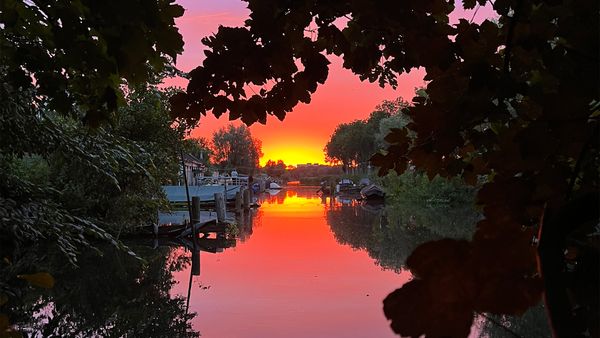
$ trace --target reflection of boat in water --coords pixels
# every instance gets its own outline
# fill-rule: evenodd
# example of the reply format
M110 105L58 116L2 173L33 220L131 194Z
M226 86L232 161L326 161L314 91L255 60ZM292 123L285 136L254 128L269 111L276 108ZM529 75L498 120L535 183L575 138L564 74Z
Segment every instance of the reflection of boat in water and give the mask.
M337 202L338 202L343 205L351 205L355 204L356 200L348 196L336 196L335 198Z
M280 189L267 189L266 191L269 195L273 196L278 194L281 190L281 187Z
M366 211L370 213L378 213L382 211L385 207L385 204L383 200L366 200L361 204L361 208Z
M385 197L385 193L383 189L377 185L373 184L371 184L361 189L360 193L363 199L370 200L380 200L384 198Z

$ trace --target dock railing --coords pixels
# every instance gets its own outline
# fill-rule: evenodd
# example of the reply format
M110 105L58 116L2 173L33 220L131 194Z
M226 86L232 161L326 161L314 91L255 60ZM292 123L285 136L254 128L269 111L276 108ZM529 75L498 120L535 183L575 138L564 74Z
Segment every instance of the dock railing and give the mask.
M239 186L247 188L249 184L249 176L228 176L222 175L224 176L211 176L199 177L196 181L196 185L220 185L235 186Z

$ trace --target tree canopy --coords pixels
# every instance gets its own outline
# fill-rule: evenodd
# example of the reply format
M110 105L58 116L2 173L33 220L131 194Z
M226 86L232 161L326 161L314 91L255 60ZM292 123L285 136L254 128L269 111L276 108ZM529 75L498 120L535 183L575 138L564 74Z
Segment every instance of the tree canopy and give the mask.
M277 162L274 161L269 159L265 164L264 168L263 168L267 175L271 176L272 177L280 177L284 175L286 170L286 166L283 160L277 160Z
M253 138L249 129L244 125L237 126L230 124L221 128L213 133L211 146L213 155L212 162L221 168L227 170L231 170L236 169L240 172L251 174L259 167L259 159L263 155L261 147L262 147L260 140Z
M391 144L385 152L371 158L385 172L392 170L403 172L409 163L427 172L429 176L459 176L474 184L479 176L488 179L477 196L485 214L472 241L442 240L419 247L409 259L409 266L417 278L389 296L385 303L385 312L397 333L415 336L448 334L462 336L468 334L474 312L520 313L539 300L543 281L554 326L558 333L570 337L586 329L576 326L568 310L565 277L560 274L566 235L579 225L598 219L598 119L600 115L598 87L599 60L598 1L496 0L491 4L499 20L478 23L463 19L452 25L449 19L456 2L439 0L409 2L360 0L331 2L247 0L251 15L242 28L220 27L216 34L202 40L208 48L203 64L191 71L187 91L172 96L173 116L196 118L210 111L217 116L228 111L230 119L241 118L245 123L266 122L267 114L282 118L300 102L307 103L328 74L327 54L342 56L344 66L362 79L397 86L397 76L420 66L426 70L427 96L416 96L407 112L411 120L406 129L394 129L385 140ZM534 227L542 228L538 239L542 271L537 271ZM456 294L455 299L439 294L425 302L427 289ZM464 10L486 5L486 0L469 0L462 3ZM424 304L406 313L405 301ZM262 86L254 95L246 95L246 86ZM441 278L449 282L443 289L435 286Z
M213 152L210 140L204 137L198 138L188 138L183 141L183 151L187 153L192 155L198 159L206 166L210 166L210 160L213 156Z
M30 1L9 0L0 2L0 216L0 336L19 336L10 326L14 313L8 319L6 314L26 298L31 286L17 276L42 276L49 282L58 271L43 271L47 253L58 249L64 254L60 259L76 265L83 250L94 249L94 239L101 239L135 255L119 241L119 235L153 221L159 207L168 207L160 185L174 180L179 170L175 151L188 125L185 120L175 122L169 117L168 90L160 90L156 86L166 74L174 72L171 63L182 50L183 41L175 25L174 19L183 14L183 8L167 0L147 1ZM48 247L40 249L40 242Z
M183 40L173 20L184 13L183 7L173 4L174 0L140 1L101 1L85 0L73 2L69 0L47 1L30 1L8 0L0 2L0 62L8 68L4 78L16 87L35 88L38 95L46 98L51 108L64 114L70 114L86 120L89 124L96 125L103 120L107 120L123 100L123 80L129 85L135 85L158 81L156 75L169 70L170 64L183 49Z
M342 123L337 126L330 138L324 149L327 161L333 163L341 163L345 171L348 167L365 166L369 163L371 156L383 148L386 144L384 140L391 128L398 128L406 126L408 122L408 117L401 112L402 108L408 107L408 103L401 98L398 98L392 101L385 100L377 106L367 119L361 120L357 120L347 123Z

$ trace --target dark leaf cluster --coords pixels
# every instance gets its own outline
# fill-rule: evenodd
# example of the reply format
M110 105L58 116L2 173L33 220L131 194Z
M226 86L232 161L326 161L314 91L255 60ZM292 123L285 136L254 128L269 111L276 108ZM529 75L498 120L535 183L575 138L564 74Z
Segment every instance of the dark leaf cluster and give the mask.
M310 96L327 77L327 54L342 56L344 66L363 79L395 86L397 75L422 66L426 72L426 95L419 95L405 112L411 121L405 128L393 128L385 140L389 145L386 151L371 158L383 174L391 170L402 172L413 166L427 173L430 178L460 176L469 184L485 183L477 198L485 217L479 224L473 241L441 241L417 250L410 265L421 277L390 296L385 306L397 332L414 335L442 335L442 324L448 324L458 336L467 334L473 311L516 313L539 298L541 276L545 276L546 294L554 294L549 285L562 285L559 272L564 270L560 255L564 250L564 236L578 227L580 223L558 222L556 218L570 201L580 196L598 195L598 123L600 98L598 94L599 52L597 1L498 0L491 4L498 17L497 21L488 20L478 23L462 19L456 24L449 24L449 15L454 9L454 2L438 0L413 2L373 1L248 1L251 17L242 28L222 28L215 35L204 40L209 49L204 64L191 72L187 91L172 98L174 116L195 117L211 111L218 116L228 111L231 119L241 118L245 123L264 122L269 114L282 118L299 102L309 102ZM393 307L394 302L426 304L413 295L426 295L435 287L444 289L443 282L456 289L457 295L429 294L442 311L427 313L428 307L405 313ZM552 264L542 264L542 270L536 275L535 248L528 243L535 242L532 227L540 228L541 260L554 256ZM403 323L416 323L416 313L439 322L429 331L422 327L404 331ZM574 336L584 331L564 331L569 320L552 315L556 330L566 336ZM590 221L597 213L597 204L572 217ZM470 9L487 4L483 1L464 1L463 8ZM514 281L519 287L510 290L498 283L502 280ZM253 86L260 86L261 90L247 98L247 89L254 91ZM436 255L448 260L448 266L434 260ZM485 267L499 258L498 269ZM465 277L460 279L448 267L462 272ZM570 306L564 296L560 306ZM432 267L439 267L444 273L437 274ZM475 279L482 285L470 285Z
M381 84L397 85L396 75L421 66L434 67L446 67L456 58L452 53L450 36L456 29L448 25L448 15L454 8L453 4L441 0L403 3L388 1L378 2L375 6L371 1L333 2L308 1L247 1L251 14L244 27L236 28L220 27L216 34L202 40L208 48L203 64L189 73L190 81L186 92L172 96L173 115L181 117L197 117L210 111L217 116L229 111L229 119L241 119L247 124L258 122L265 123L267 115L273 115L281 119L299 103L310 103L311 94L327 79L329 62L325 55L332 54L344 57L344 67L350 69L362 79ZM261 88L254 91L254 86Z
M123 100L122 79L133 85L156 81L156 74L169 70L167 64L183 51L183 41L173 20L183 14L183 8L169 0L146 1L136 0L121 1L65 0L55 1L37 0L33 1L7 0L0 3L0 62L8 68L6 79L17 88L35 88L38 95L48 98L51 108L66 114L72 114L92 125L98 125L100 121L107 120Z

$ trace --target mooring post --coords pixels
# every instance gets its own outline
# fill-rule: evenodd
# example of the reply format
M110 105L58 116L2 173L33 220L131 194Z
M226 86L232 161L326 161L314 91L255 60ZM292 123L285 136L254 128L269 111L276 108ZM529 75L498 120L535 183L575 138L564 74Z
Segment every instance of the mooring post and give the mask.
M199 276L200 274L200 250L198 249L193 249L191 253L192 259L191 270L191 274L195 276ZM194 240L195 242L195 237Z
M217 216L217 222L220 223L224 222L225 220L226 206L224 197L223 193L215 193L214 195L215 201L215 205Z
M251 210L246 210L244 213L244 228L250 235L252 232L252 227L253 217L253 212L252 214Z
M244 223L244 212L241 212L236 214L236 221L238 229L243 229ZM243 234L243 231L242 232Z
M240 213L242 209L242 195L240 191L237 191L235 195L235 209L236 213Z
M244 209L249 209L251 206L251 198L250 191L251 190L247 189L243 191L243 201Z
M196 237L196 224L200 222L200 213L201 215L200 206L200 198L197 196L193 196L192 199L192 217L191 221L192 229L192 235L195 240Z

